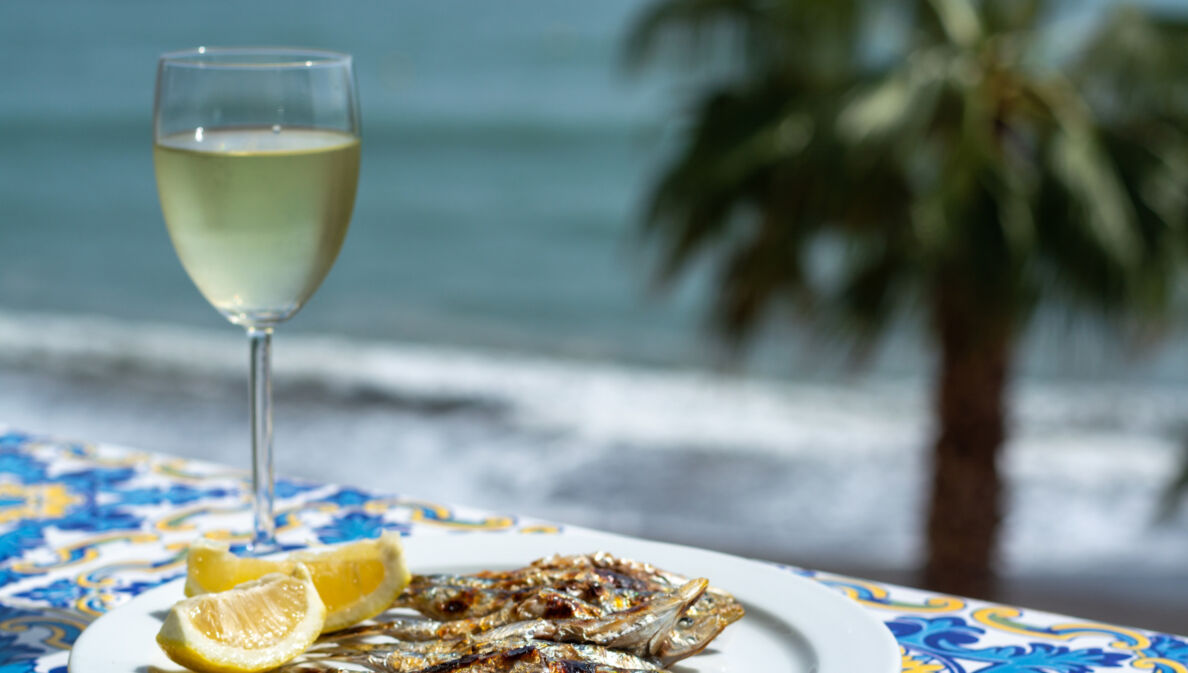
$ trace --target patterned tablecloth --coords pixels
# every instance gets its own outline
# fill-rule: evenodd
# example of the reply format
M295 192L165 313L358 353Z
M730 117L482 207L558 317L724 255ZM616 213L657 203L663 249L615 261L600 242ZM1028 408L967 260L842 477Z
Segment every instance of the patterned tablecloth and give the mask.
M0 673L64 673L69 647L91 620L146 589L184 574L185 545L200 534L242 544L251 525L246 511L244 474L226 467L106 446L63 441L0 430ZM1087 673L1117 668L1164 673L1188 673L1188 639L1131 628L1079 621L1051 614L937 594L797 568L787 568L831 587L862 605L886 624L900 643L904 672ZM377 536L385 528L410 536L472 531L476 534L546 534L559 532L558 525L332 485L279 480L278 489L278 538L283 548Z

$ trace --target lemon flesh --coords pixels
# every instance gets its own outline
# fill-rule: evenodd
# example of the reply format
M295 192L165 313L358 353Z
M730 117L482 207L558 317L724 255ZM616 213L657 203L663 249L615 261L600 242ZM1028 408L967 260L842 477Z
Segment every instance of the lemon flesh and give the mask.
M205 594L180 601L170 610L157 636L158 643L171 660L198 673L252 673L277 667L303 652L322 632L326 611L305 565L297 564L289 574L271 574L223 592Z
M191 546L187 560L186 595L191 596L224 590L271 573L288 573L299 562L307 567L327 611L323 632L340 629L376 615L391 605L408 584L410 576L404 561L399 535L386 533L379 538L330 547L323 550L298 552L279 559L240 558L222 546L204 541Z

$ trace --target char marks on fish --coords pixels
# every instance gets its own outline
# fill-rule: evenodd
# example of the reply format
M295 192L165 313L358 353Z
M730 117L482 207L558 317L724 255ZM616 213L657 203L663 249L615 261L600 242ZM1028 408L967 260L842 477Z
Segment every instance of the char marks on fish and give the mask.
M707 579L686 577L640 562L599 553L583 555L546 557L516 570L479 572L471 575L416 575L391 610L368 622L324 636L304 655L281 669L285 673L317 673L340 670L364 670L379 673L634 673L660 671L678 661L701 652L726 627L743 616L745 610L729 593L709 585Z

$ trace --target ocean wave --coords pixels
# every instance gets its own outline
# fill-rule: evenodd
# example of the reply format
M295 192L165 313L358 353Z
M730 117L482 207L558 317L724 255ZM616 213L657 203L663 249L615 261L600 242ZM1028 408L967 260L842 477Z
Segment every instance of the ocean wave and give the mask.
M807 382L735 377L703 371L637 368L609 362L552 359L499 352L290 334L281 329L275 342L277 393L310 392L298 408L327 410L308 419L287 418L285 449L299 475L389 489L394 482L428 497L453 498L637 534L753 549L758 531L783 530L794 536L762 552L772 558L868 558L871 563L906 567L917 560L928 475L927 458L932 422L926 377L883 377ZM1107 567L1169 568L1188 548L1188 539L1155 526L1161 496L1180 462L1183 386L1024 380L1012 394L1012 433L1001 464L1009 486L1003 545L1004 570L1092 570ZM232 418L187 410L208 389L241 391L246 375L246 343L236 331L128 322L105 317L0 312L0 366L90 378L74 391L52 384L25 404L4 393L15 424L32 417L56 428L80 427L88 438L128 436L138 446L173 447L230 463L242 456L242 427ZM167 382L170 401L152 400L161 383L118 398L134 409L73 399L129 385L139 376ZM74 421L36 411L48 399L88 418ZM400 454L400 470L375 472L377 455ZM333 466L321 458L330 443L340 447ZM630 466L628 473L604 469L609 464ZM190 433L203 437L187 449ZM201 392L187 398L187 385Z
M499 351L358 340L340 336L289 334L280 329L274 347L276 385L314 389L341 400L368 399L433 412L478 412L508 416L522 427L571 433L583 439L664 448L707 447L792 454L822 452L852 455L926 443L931 424L927 377L852 377L820 381L785 381L691 369L642 368L606 361L535 357ZM167 375L182 380L239 380L245 377L246 345L236 330L210 330L163 323L130 322L97 316L0 312L0 360L9 366L34 367L115 378L132 373ZM1104 435L1170 436L1178 434L1185 420L1180 403L1186 392L1184 385L1116 382L1025 381L1015 387L1011 422L1023 437L1083 432Z
M363 397L432 410L482 411L507 415L521 427L547 431L565 431L581 439L664 448L708 447L781 453L812 451L860 452L871 447L870 437L879 437L878 444L916 441L923 429L917 420L922 410L916 383L905 381L866 382L859 385L792 384L699 371L636 368L608 362L552 359L497 352L355 340L334 336L289 335L280 329L274 347L276 385L316 387L328 395L346 399ZM246 345L235 331L213 331L166 324L133 323L104 317L0 312L0 360L9 366L33 367L114 378L135 373L171 376L179 380L242 379L245 375Z

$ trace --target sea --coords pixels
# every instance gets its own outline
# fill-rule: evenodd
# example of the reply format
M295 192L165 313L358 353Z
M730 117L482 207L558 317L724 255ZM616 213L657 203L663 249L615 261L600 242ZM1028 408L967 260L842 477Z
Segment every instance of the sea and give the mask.
M906 569L919 562L932 421L932 346L909 315L877 350L861 359L791 319L762 333L747 356L732 359L707 330L704 315L714 271L700 267L670 288L655 284L655 251L638 227L649 187L687 127L699 80L676 68L631 68L623 58L623 38L648 3L638 0L403 0L166 3L158 0L6 0L0 6L0 367L0 422L29 430L246 465L246 343L194 290L171 249L157 202L150 152L155 59L164 51L197 46L276 44L337 49L354 55L363 122L362 170L354 219L336 265L312 301L276 335L278 469L282 474L339 481L735 551L774 560L875 569ZM1002 572L1182 572L1188 553L1188 501L1164 496L1183 461L1188 414L1188 331L1175 325L1154 345L1120 341L1106 323L1047 311L1023 340L1010 400L1011 434L1001 464L1008 481ZM1067 32L1084 31L1085 16L1071 12Z

